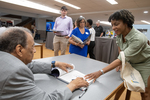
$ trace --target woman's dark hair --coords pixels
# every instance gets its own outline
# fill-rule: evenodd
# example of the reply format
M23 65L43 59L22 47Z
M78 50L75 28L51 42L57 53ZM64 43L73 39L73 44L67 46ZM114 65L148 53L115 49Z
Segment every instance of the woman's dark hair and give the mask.
M31 33L28 29L21 27L9 27L11 28L7 28L4 33L3 32L0 36L0 51L9 52L7 53L12 53L15 49L18 44L19 44L23 47L25 48L27 44L27 37L26 32L31 34Z
M134 17L131 12L130 12L127 10L124 9L122 10L117 11L110 16L108 20L110 23L112 19L113 20L121 20L124 22L122 23L126 23L128 26L128 27L132 28L132 26L134 23Z
M93 23L93 21L91 19L88 19L87 22L88 22L91 27Z
M83 19L85 22L86 25L86 21L84 17L80 16L77 20L77 27L80 27L80 23Z

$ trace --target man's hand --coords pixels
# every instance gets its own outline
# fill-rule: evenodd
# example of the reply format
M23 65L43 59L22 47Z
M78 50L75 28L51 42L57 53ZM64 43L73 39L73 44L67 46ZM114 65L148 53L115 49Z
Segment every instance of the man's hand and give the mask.
M100 36L101 38L103 35L103 31Z
M53 31L55 33L59 33L57 31Z
M73 66L69 64L61 62L56 61L55 64L56 67L58 67L63 70L67 72L68 72L67 68L73 69Z
M101 71L99 69L99 71L89 74L86 75L85 78L86 79L90 80L95 79L93 81L94 83L96 79L102 75Z
M66 39L69 39L69 36L65 36Z
M86 87L90 84L83 79L84 78L79 77L69 83L67 86L72 92L76 89L83 87Z

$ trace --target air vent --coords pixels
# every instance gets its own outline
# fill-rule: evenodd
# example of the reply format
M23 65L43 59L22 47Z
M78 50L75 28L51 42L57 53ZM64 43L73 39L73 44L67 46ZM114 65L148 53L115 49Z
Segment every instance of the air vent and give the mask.
M61 8L61 6L57 5L53 5L60 8Z
M103 14L106 16L108 16L108 14Z

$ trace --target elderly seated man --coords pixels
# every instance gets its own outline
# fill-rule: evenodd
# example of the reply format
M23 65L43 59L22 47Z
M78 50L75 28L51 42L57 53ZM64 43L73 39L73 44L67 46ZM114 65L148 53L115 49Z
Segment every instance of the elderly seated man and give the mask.
M21 27L9 27L11 28L7 28L0 33L0 100L68 100L72 95L72 91L73 91L78 88L86 86L87 88L88 84L83 78L78 78L74 80L69 84L61 89L57 90L52 93L47 93L36 86L34 80L33 73L44 73L51 74L51 68L55 66L56 66L66 71L67 66L68 67L70 68L74 67L70 65L65 63L56 61L51 64L52 63L44 63L40 62L32 61L33 56L36 51L34 47L34 41L30 31L28 29Z

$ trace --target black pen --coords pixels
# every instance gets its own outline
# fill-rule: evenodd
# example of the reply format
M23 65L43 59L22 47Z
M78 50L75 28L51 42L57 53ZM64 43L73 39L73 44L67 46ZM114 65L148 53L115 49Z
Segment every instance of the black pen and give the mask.
M79 99L80 98L84 95L87 90L87 88L81 93L83 94L79 95Z

